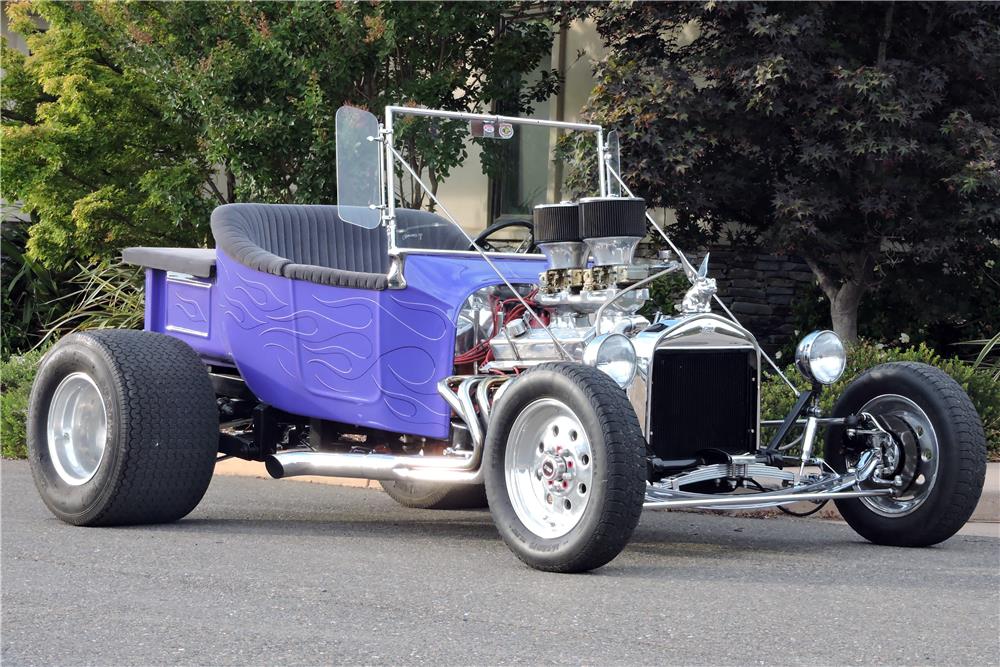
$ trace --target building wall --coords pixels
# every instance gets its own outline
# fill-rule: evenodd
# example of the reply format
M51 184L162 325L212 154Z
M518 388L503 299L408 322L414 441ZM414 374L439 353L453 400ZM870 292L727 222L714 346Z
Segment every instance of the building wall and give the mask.
M550 56L544 60L540 67L560 70L564 83L559 94L535 106L533 117L555 120L577 121L593 87L592 63L603 56L605 51L593 22L577 20L555 38ZM487 219L488 178L482 173L478 147L469 142L469 157L438 190L438 197L467 231L478 232L485 228ZM522 192L532 191L547 173L544 200L555 201L561 200L561 192L551 165L552 149L558 137L556 130L551 130L547 142L540 141L538 132L524 133L525 140L522 144ZM565 35L565 68L560 69L561 41Z
M9 27L9 22L5 4L0 4L0 33L7 41L8 46L27 54L28 50L27 45L23 37L17 33L10 32Z

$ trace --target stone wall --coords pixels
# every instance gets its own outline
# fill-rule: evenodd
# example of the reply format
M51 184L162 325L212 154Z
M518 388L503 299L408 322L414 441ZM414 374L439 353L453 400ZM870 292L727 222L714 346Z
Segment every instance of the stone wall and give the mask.
M788 256L738 252L729 247L712 249L709 264L709 276L716 278L719 296L746 328L752 331L766 351L772 352L796 337L794 330L793 305L797 298L812 298L814 277L808 266L800 259Z

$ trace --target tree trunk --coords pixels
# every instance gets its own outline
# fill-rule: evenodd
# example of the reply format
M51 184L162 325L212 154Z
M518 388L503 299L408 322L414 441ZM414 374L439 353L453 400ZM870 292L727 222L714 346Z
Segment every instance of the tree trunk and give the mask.
M226 180L226 198L229 203L233 203L235 201L236 193L235 194L236 186L236 179L234 174L232 171L228 162L226 162L224 167Z
M848 275L857 277L840 282L824 266L809 256L803 257L817 278L821 288L830 302L830 313L833 330L848 346L858 343L858 312L861 301L873 279L874 257L869 253L862 251L845 261Z
M858 341L858 312L861 300L866 290L864 285L853 282L843 283L833 294L826 294L830 300L830 312L833 329L847 345L855 345Z

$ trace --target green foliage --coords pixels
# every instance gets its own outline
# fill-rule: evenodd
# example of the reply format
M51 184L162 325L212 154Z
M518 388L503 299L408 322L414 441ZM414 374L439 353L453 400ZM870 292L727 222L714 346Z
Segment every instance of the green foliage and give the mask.
M686 292L692 284L681 271L665 275L649 285L650 297L639 313L651 320L658 313L668 317L676 316L678 312L676 306L680 304Z
M31 258L24 250L27 233L26 225L15 222L3 222L0 234L0 314L0 337L2 341L2 358L6 358L16 351L29 349L39 342L42 328L57 317L61 309L60 305L53 302L58 296L65 279L71 274L68 269L49 269L40 262Z
M993 457L1000 456L1000 382L989 373L978 370L956 358L944 358L923 344L906 349L895 347L887 347L867 341L863 341L849 350L847 367L842 377L834 384L824 389L819 403L824 414L830 414L837 399L852 380L865 371L879 364L895 361L912 361L925 363L942 369L957 381L969 395L981 418L985 429L989 451ZM782 419L794 403L795 397L781 379L774 373L766 375L761 387L761 419ZM808 382L804 380L792 364L783 370L787 377L798 385L799 389L808 388Z
M343 103L367 108L379 115L387 103L480 111L502 106L506 113L527 113L559 87L554 71L541 71L525 85L521 76L536 69L552 43L551 21L575 9L553 6L540 14L530 3L280 2L146 3L101 1L79 3L40 0L5 3L11 29L27 37L28 57L3 45L4 81L2 132L4 159L3 199L22 202L33 221L28 238L5 244L4 283L4 351L25 349L41 321L62 321L60 308L70 304L47 289L77 263L89 266L114 260L122 248L132 245L201 246L210 242L209 215L215 205L236 201L331 203L336 200L335 112ZM466 158L464 123L409 119L396 125L396 143L412 165L434 186ZM425 201L420 190L400 188L403 204L420 207ZM485 146L482 168L500 163L491 146Z
M678 237L711 241L742 232L776 252L804 257L820 281L835 329L850 340L856 336L858 306L870 290L901 291L906 321L936 322L966 307L957 319L977 319L977 305L1000 303L1000 288L988 279L1000 257L1000 105L1000 6L987 3L859 3L847 11L835 3L621 3L597 6L595 16L609 53L596 69L598 81L589 102L591 118L622 131L622 165L628 179L652 205L676 208ZM990 289L980 300L963 296Z
M67 306L58 317L46 323L41 343L56 339L65 334L84 329L101 328L129 329L142 327L144 316L143 270L139 268L116 262L103 262L93 266L79 266L79 272L69 279L68 284L74 289L58 299Z
M932 276L915 277L907 283L908 271L888 275L867 297L858 308L859 333L864 339L892 344L914 345L925 342L929 347L947 354L966 356L965 351L983 343L980 337L988 337L999 331L997 324L1000 320L1000 297L995 278L985 270L971 276L971 284L959 288L940 276L935 281ZM801 332L830 328L830 302L821 289L816 285L798 294L793 304L792 321L795 329ZM789 340L784 352L792 352L797 341Z
M35 350L21 355L13 356L0 363L0 442L3 458L23 458L27 456L25 423L31 386L40 360L43 354L43 350Z
M199 129L205 157L230 171L236 191L226 196L242 200L321 203L335 201L335 112L343 103L366 108L379 115L387 104L421 105L452 110L483 110L500 101L516 113L530 112L532 103L548 98L559 84L554 72L545 71L529 85L521 86L521 74L533 71L551 47L552 32L546 19L527 15L528 6L521 3L364 2L325 3L303 2L218 3L101 3L93 19L106 26L118 51L131 54L131 66L162 89L167 114ZM436 184L465 158L466 124L410 118L396 126L396 142L413 166ZM420 197L411 192L409 204L418 206Z
M984 339L961 342L961 345L970 346L978 348L978 352L975 357L970 363L971 367L988 374L996 381L1000 381L1000 332L990 339Z
M99 4L39 2L8 4L12 29L25 35L31 54L27 57L3 44L5 103L1 113L4 160L3 197L9 201L20 200L34 221L27 246L31 259L53 269L75 260L87 262L110 258L124 246L141 244L198 245L207 241L210 204L202 193L210 173L209 164L199 152L197 136L183 120L166 118L162 110L163 91L154 82L127 67L127 54L115 50L101 31L83 18L97 14ZM38 30L29 12L37 12L49 24L45 30Z

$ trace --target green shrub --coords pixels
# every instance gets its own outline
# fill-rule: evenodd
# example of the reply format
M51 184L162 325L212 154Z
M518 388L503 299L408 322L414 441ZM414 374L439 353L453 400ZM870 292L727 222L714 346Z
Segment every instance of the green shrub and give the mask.
M0 329L0 353L4 358L32 348L40 342L45 325L62 317L71 304L57 299L72 273L72 266L52 269L29 257L25 250L27 239L27 224L14 221L5 221L0 224Z
M47 322L39 344L43 344L67 334L84 329L107 328L129 329L142 327L144 316L144 274L141 268L120 263L104 261L92 266L78 265L79 272L68 279L66 289L73 289L57 299L62 305L59 317Z
M27 456L25 423L31 386L40 360L43 354L43 350L34 350L21 355L13 356L0 363L0 441L3 458L23 458Z
M906 349L882 347L867 340L849 350L847 367L841 379L824 390L819 402L824 414L830 414L836 400L852 380L871 367L893 361L911 361L925 363L942 369L954 378L970 396L983 422L991 458L1000 457L1000 383L989 374L955 358L943 358L924 344ZM791 408L794 402L794 395L776 374L770 373L762 381L761 402L762 419L781 419ZM807 388L808 384L793 366L789 365L784 371L787 377L801 389Z

